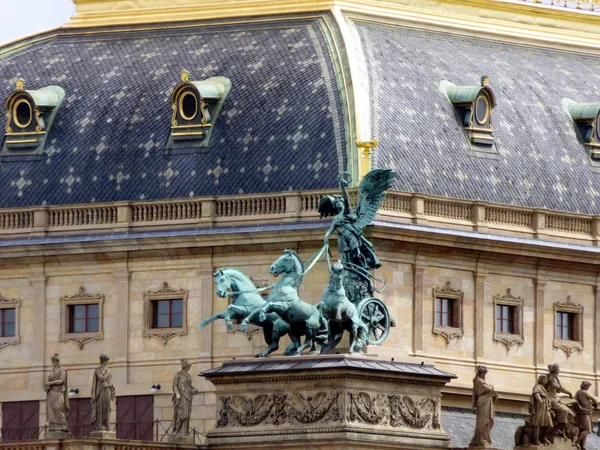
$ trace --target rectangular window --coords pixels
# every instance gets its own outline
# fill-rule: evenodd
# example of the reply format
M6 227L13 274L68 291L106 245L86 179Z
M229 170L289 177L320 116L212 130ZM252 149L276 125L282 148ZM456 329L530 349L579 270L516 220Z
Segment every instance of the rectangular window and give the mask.
M16 333L15 331L16 327L16 309L12 308L8 309L0 309L0 337L14 337Z
M80 305L68 305L69 323L69 333L99 332L99 304L84 304Z
M563 340L575 340L575 318L576 314L558 311L556 313L556 325L555 338Z
M515 306L496 304L496 332L500 333L509 334L515 334Z
M454 299L436 297L436 309L435 313L436 321L436 326L440 326L455 327L456 325L454 319Z
M117 398L116 407L116 416L117 420L116 429L117 439L153 441L154 409L154 395L139 395L137 396L121 396Z
M87 437L91 430L91 421L92 411L90 398L71 398L69 401L68 419L67 419L69 431L73 434L74 437Z
M152 301L153 314L152 327L155 328L174 328L183 326L183 299L176 299L174 300L160 300Z
M2 403L2 428L0 434L3 442L29 440L33 440L38 439L40 435L39 418L39 401L24 401L20 402L6 402Z

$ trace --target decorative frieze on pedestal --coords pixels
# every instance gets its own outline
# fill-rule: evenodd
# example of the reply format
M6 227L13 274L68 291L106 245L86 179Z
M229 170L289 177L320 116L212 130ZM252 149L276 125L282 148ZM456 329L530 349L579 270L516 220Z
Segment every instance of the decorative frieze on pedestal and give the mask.
M280 446L285 442L287 448L319 448L321 441L328 449L379 448L411 449L450 448L450 438L440 427L440 408L441 388L455 376L436 369L432 366L395 362L362 356L336 355L322 355L297 358L277 358L227 361L222 366L203 373L216 387L217 403L217 424L208 434L209 446L217 448L228 448L234 445L239 449Z

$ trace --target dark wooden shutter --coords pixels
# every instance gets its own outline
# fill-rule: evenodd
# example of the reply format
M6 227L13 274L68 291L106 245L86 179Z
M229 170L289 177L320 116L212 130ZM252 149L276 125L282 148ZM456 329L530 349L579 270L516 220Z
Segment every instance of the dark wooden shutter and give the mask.
M153 405L154 395L143 395L141 396L123 396L117 398L117 438L129 440L142 440L153 441Z
M39 401L28 401L26 402L4 402L2 405L2 442L38 439L40 434L39 417Z
M88 436L91 430L91 413L92 411L90 398L69 399L68 428L75 438L76 437L83 437Z

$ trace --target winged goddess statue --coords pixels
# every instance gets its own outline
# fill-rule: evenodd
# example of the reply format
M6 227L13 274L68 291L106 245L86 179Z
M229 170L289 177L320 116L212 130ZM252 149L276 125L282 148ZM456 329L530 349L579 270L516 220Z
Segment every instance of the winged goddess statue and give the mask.
M367 173L360 184L358 191L358 204L354 212L351 210L347 188L352 181L350 174L346 172L338 177L342 195L321 197L318 210L320 218L334 216L331 226L325 235L324 242L327 243L330 236L337 231L338 237L338 248L342 262L349 263L367 270L372 270L381 267L381 262L376 258L374 246L363 236L362 229L373 220L385 195L385 190L390 188L397 173L389 169L375 169Z

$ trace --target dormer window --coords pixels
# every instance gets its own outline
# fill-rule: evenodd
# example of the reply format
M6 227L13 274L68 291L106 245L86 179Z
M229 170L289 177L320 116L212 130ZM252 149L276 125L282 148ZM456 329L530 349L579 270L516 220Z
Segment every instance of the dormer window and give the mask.
M480 86L458 86L448 81L443 81L440 85L441 90L445 93L453 106L457 117L466 137L470 147L473 151L491 153L496 153L495 142L493 135L492 118L492 111L496 103L494 94L489 85L489 76L482 76Z
M212 131L225 99L231 88L231 81L224 77L215 77L202 81L191 81L189 73L183 69L181 76L181 82L176 86L171 95L172 112L171 127L171 134L166 148L208 147Z
M4 143L0 155L38 154L42 152L46 137L58 109L65 95L64 90L57 86L50 86L35 90L25 90L25 82L21 79L17 79L16 90L10 94L5 104L7 118Z
M569 99L564 99L563 104L574 124L579 138L581 142L587 150L590 159L593 165L600 165L600 103L578 103Z

